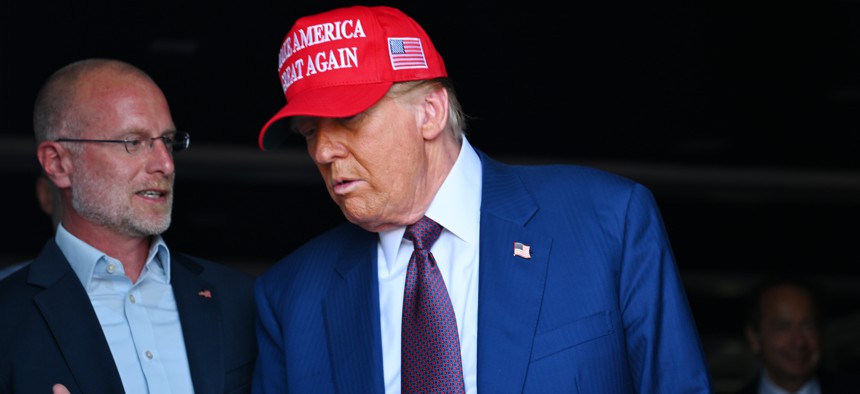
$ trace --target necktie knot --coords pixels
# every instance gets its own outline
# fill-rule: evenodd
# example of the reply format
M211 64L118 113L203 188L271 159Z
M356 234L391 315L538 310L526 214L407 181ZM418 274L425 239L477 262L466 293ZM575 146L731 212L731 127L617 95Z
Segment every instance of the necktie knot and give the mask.
M429 250L441 234L442 226L428 217L424 215L419 221L407 227L404 237L412 241L416 250Z

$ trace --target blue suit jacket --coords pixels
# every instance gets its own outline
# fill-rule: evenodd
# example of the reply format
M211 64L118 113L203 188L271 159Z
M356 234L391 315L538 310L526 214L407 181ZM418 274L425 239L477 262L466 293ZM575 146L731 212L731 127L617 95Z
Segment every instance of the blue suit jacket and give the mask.
M52 238L33 262L0 282L0 393L50 393L53 383L62 383L74 394L123 393L123 386L109 347L85 289ZM197 393L250 393L250 382L256 357L255 316L253 297L253 280L250 276L215 263L171 252L171 283L180 317L194 388ZM197 295L200 290L211 290L211 299Z
M627 179L590 168L575 166L513 166L495 162L480 152L483 171L480 236L477 391L487 393L708 393L713 391L700 342L658 209L648 189ZM259 357L254 379L254 393L384 393L377 277L377 235L346 222L298 248L257 279ZM513 255L513 242L530 245L532 258L527 260Z

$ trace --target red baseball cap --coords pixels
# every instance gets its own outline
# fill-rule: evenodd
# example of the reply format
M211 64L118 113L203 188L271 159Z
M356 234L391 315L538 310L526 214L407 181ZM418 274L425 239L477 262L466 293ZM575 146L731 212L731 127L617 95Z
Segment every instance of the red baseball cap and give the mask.
M443 60L420 25L400 10L385 6L353 6L332 10L298 19L285 37L279 53L278 72L287 104L264 125L259 136L259 147L265 151L281 145L291 132L285 119L296 115L322 117L349 117L366 110L382 98L394 82L430 79L447 76Z

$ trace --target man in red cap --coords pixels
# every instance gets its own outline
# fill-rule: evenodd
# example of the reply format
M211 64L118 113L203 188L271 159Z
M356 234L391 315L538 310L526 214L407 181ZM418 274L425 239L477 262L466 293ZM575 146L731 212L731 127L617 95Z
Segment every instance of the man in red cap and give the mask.
M277 148L290 134L302 135L330 194L348 220L297 249L258 278L257 286L259 356L253 384L256 393L355 392L367 393L456 392L711 393L712 389L699 338L658 208L647 188L620 176L581 166L516 166L499 163L471 145L465 135L465 120L441 57L425 32L413 19L394 8L354 6L300 18L286 36L279 54L279 77L288 103L264 126L258 140L263 151Z

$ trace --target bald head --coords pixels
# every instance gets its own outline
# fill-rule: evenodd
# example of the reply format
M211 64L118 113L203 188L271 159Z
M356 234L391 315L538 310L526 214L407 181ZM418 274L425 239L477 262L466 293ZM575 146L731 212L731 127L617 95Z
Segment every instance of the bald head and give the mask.
M74 135L92 119L88 118L98 111L88 111L84 108L80 108L79 104L86 101L79 99L81 95L97 90L101 84L121 78L126 81L135 81L156 86L150 76L140 69L130 64L118 60L97 58L78 61L70 64L60 69L50 76L38 93L34 108L33 120L36 143L55 138L64 131L68 135Z

